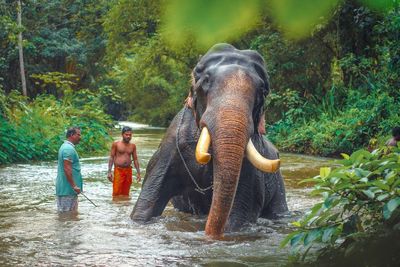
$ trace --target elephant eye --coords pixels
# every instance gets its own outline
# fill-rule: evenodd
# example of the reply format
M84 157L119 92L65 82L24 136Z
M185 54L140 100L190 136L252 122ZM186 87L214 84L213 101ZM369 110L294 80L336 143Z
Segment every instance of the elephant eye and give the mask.
M204 93L207 93L208 89L209 91L210 85L209 75L205 75L201 82L200 88L201 88Z

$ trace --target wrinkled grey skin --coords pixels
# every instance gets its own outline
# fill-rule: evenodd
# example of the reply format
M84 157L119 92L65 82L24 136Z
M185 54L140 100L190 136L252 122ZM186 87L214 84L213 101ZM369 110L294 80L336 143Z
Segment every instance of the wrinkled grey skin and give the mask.
M254 168L244 155L240 147L239 162L232 165L241 167L236 180L233 174L223 178L228 180L219 182L221 175L213 172L225 163L225 156L217 156L216 149L228 150L230 146L219 145L218 141L222 124L218 121L229 120L229 115L220 115L220 110L236 110L228 106L224 98L224 90L221 90L225 74L235 76L238 71L244 74L250 85L247 91L250 95L249 103L241 103L246 100L241 96L236 97L236 92L230 93L230 99L238 98L238 110L242 106L250 110L243 116L249 123L238 130L243 138L243 142L239 141L241 147L245 145L250 137L258 151L268 159L278 159L279 155L275 147L258 133L257 127L261 116L265 97L269 93L268 77L264 68L264 62L261 56L256 52L248 50L236 50L233 46L226 44L217 44L199 62L193 72L193 79L190 95L193 99L194 104L192 109L185 107L176 116L170 125L159 147L148 164L140 195L131 214L133 220L139 222L147 222L152 218L161 215L167 203L171 200L175 208L181 211L202 215L208 214L212 203L213 189L200 193L189 174L190 173L200 188L206 188L214 183L214 191L216 180L220 188L231 183L235 191L231 193L233 204L228 202L227 220L223 225L222 231L236 231L245 224L255 222L259 217L272 218L288 210L286 202L284 183L280 171L273 173L264 173ZM195 161L195 150L200 132L200 127L206 125L212 137L212 144L209 151L212 156L211 161L205 165L201 165ZM232 121L231 128L224 129L228 134L236 127ZM235 106L235 100L231 101Z

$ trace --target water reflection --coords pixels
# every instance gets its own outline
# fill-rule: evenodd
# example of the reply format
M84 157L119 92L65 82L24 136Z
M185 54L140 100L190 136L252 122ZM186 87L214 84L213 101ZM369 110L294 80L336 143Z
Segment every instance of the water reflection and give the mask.
M278 248L281 241L290 230L288 225L306 209L318 200L306 196L309 189L300 187L297 183L301 179L318 174L320 166L327 164L327 159L287 154L282 154L282 170L287 188L288 204L292 214L277 221L259 219L257 224L249 225L239 233L227 234L224 240L211 240L204 235L206 216L194 216L178 212L169 204L163 214L148 224L142 225L132 222L129 217L140 190L140 184L134 182L131 192L131 199L112 199L112 186L106 177L108 156L86 158L82 159L82 171L84 178L84 192L98 207L94 206L82 196L79 197L79 214L58 215L56 211L54 182L56 175L56 161L31 164L16 164L0 168L0 266L53 266L152 266L156 265L189 266L274 266L286 263L287 250ZM137 145L139 159L144 178L146 166L164 134L164 130L157 129L147 130L135 130L133 140Z

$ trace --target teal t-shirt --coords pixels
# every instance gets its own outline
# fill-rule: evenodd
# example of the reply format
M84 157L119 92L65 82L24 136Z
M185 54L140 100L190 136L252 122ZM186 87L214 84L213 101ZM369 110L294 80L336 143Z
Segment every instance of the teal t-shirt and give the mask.
M72 143L66 140L61 146L58 153L58 169L56 181L56 196L63 196L76 195L76 192L72 188L66 177L64 170L64 160L68 160L72 162L72 173L73 179L76 185L83 191L83 184L81 172L81 168L78 155Z

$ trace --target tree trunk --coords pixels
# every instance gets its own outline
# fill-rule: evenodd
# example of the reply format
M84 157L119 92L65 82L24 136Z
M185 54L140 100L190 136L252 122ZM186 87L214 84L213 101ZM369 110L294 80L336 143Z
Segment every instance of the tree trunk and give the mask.
M24 65L23 52L23 44L22 33L21 29L22 29L21 15L22 11L21 0L18 0L17 17L18 22L18 26L20 31L18 35L18 42L19 54L20 70L21 76L21 80L23 95L26 96L27 96L27 91L26 82Z

